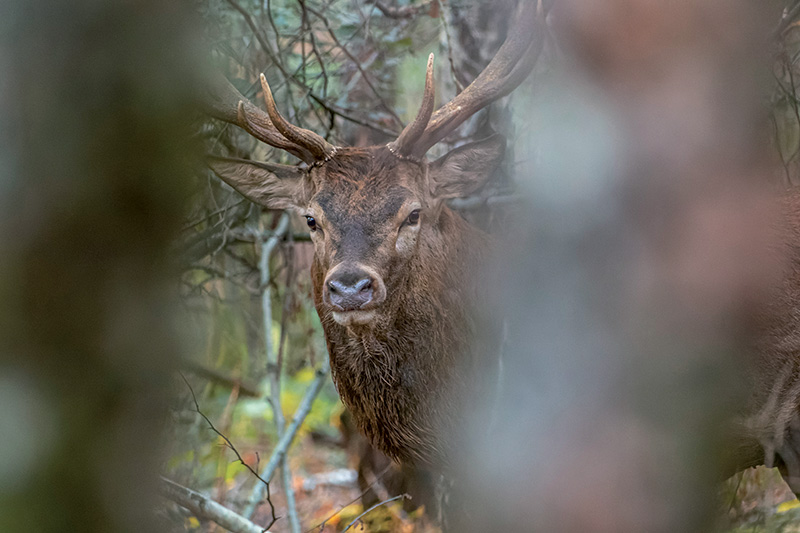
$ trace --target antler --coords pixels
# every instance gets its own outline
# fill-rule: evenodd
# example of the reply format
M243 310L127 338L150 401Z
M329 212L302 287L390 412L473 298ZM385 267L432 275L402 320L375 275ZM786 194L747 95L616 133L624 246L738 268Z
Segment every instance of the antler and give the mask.
M390 151L398 155L405 156L410 156L415 143L423 133L428 125L433 111L435 94L433 74L433 66L434 54L430 53L427 66L425 87L422 104L418 113L414 121L406 126L397 139L387 145Z
M268 114L253 104L222 76L218 76L208 92L208 98L203 99L203 106L208 114L223 121L239 126L259 140L274 147L287 151L307 163L329 158L336 149L319 135L290 124L277 112L272 95L267 86L265 98L269 110L271 104L274 114ZM266 84L262 74L262 87ZM275 123L280 121L280 127ZM291 131L288 135L284 131Z
M519 21L509 33L508 37L495 56L479 76L462 92L431 115L426 106L433 106L433 96L431 66L432 57L429 61L429 74L426 80L426 89L422 107L415 121L404 129L399 138L388 145L389 149L409 157L421 157L434 145L453 131L472 115L484 107L513 91L527 76L533 68L543 47L544 35L542 29L544 17L541 1L531 0L524 0L524 6L519 16ZM424 129L419 126L424 121Z
M268 115L272 122L281 134L289 140L302 147L308 150L319 160L327 160L335 154L336 148L319 135L309 130L297 127L285 120L280 114L275 104L271 90L263 73L261 73L260 78Z

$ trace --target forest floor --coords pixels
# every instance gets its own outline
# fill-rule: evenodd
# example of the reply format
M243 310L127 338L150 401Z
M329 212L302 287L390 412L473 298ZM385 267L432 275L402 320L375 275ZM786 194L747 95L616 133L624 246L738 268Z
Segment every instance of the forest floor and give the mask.
M297 509L304 533L331 533L343 531L349 526L349 531L361 532L435 533L441 531L426 514L424 506L414 509L413 505L404 504L402 498L382 505L366 513L361 500L361 491L356 480L355 457L350 457L345 450L330 443L321 445L309 437L300 442L292 449L291 464ZM277 483L273 489L273 503L280 518L269 530L273 533L288 533L290 529L286 515L286 501L282 487ZM253 521L258 524L269 524L270 512L269 506L265 504L259 507ZM382 494L387 500L400 495Z
M292 453L293 483L297 500L298 512L305 533L328 533L341 532L350 525L349 531L364 532L435 533L441 531L426 514L424 507L411 512L404 510L400 501L383 505L359 518L365 510L360 501L361 490L355 482L354 458L349 458L344 450L317 444L309 438L296 446ZM719 530L726 533L800 533L800 502L793 495L776 470L759 467L744 472L726 481L722 486ZM289 532L288 522L285 518L285 499L281 487L277 484L273 490L276 514L281 517L269 530L274 533ZM262 505L253 519L260 524L269 523L269 506ZM341 466L336 470L331 470L331 465Z
M328 386L321 394L289 453L292 481L302 533L337 533L350 527L349 531L364 532L436 533L435 519L418 500L403 501L402 490L396 488L379 472L373 501L395 500L372 509L373 502L364 507L356 474L360 453L354 443L354 429L346 429L342 421L342 408L333 386ZM233 510L240 511L251 493L256 480L239 463L224 443L190 407L175 430L181 438L168 465L168 477L204 493ZM759 467L739 474L721 484L718 501L708 503L718 506L716 530L727 533L755 533L800 532L800 504L776 470ZM258 399L231 401L231 395L215 387L203 389L199 382L195 390L204 390L203 409L236 446L245 461L255 467L266 459L265 453L274 448L276 439L267 407ZM276 473L271 484L272 501L278 520L268 528L273 533L290 532L286 502L280 474ZM202 522L173 506L170 518L175 531L191 531L197 533L223 532L212 522ZM305 371L287 382L283 391L283 403L287 416L293 413L313 374ZM268 504L262 503L252 518L253 522L263 526L270 523L271 512Z
M800 503L783 480L777 470L757 467L738 474L725 482L722 491L722 503L727 509L727 516L723 515L721 530L727 533L800 533Z

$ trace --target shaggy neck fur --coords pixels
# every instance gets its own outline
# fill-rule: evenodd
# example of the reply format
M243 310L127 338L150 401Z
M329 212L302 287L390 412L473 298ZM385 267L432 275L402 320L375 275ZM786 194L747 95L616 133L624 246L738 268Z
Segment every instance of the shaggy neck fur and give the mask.
M389 290L388 298L375 321L367 325L346 327L335 322L321 298L324 273L316 260L312 268L315 303L326 336L334 381L344 403L352 412L361 430L374 445L393 459L407 463L440 463L448 454L448 446L442 436L452 433L454 407L458 399L452 392L465 389L463 360L473 357L468 348L473 345L474 325L469 312L475 302L474 283L468 278L476 272L487 251L487 237L445 206L435 223L424 228L418 243L418 257Z

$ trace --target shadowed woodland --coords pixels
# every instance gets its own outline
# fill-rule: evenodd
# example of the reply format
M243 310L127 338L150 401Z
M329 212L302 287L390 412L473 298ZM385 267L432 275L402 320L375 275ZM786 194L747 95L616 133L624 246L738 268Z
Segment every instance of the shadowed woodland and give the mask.
M0 232L0 436L0 531L375 531L438 532L453 512L460 531L793 531L800 528L800 502L775 468L738 469L767 462L791 477L799 366L781 370L780 385L751 400L751 352L777 276L768 228L777 224L772 195L800 184L800 1L682 0L672 5L633 0L536 2L538 52L530 75L513 92L479 111L426 153L429 161L499 132L506 140L504 158L486 186L446 204L495 241L490 297L477 306L499 326L499 370L486 371L462 403L449 477L430 465L399 465L369 444L333 384L327 342L315 306L310 272L315 252L307 220L296 212L257 205L221 179L209 156L314 168L221 119L209 103L226 79L246 100L265 110L262 73L284 118L341 148L390 144L416 117L421 104L429 54L434 53L435 110L465 90L496 56L529 0L203 0L189 3L39 0L0 3ZM731 419L763 431L730 447Z

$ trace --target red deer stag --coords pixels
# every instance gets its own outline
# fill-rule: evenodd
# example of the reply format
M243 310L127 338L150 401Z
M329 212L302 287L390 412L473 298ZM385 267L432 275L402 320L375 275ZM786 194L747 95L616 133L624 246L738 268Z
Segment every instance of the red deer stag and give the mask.
M515 89L531 71L542 46L542 32L536 29L542 18L533 2L524 3L518 22L490 64L463 92L434 113L433 55L429 58L422 105L415 119L389 144L364 148L336 147L314 133L288 123L278 111L264 75L261 79L267 113L246 100L229 83L215 93L209 112L216 117L239 126L264 143L288 151L309 165L304 168L225 158L211 158L210 166L222 179L254 203L270 208L293 209L306 217L315 251L312 267L314 301L323 326L329 350L333 378L343 402L350 409L359 428L375 446L395 460L407 463L440 463L449 453L440 436L452 423L453 392L466 378L458 373L456 359L477 356L480 348L470 332L477 326L469 311L477 296L477 285L470 278L486 254L487 237L446 206L445 199L466 196L480 188L503 158L504 140L498 135L456 149L431 163L424 154L474 113Z
M228 83L217 88L207 109L212 116L236 125L266 144L289 152L309 165L305 168L221 157L211 157L210 166L222 179L254 203L270 208L293 209L306 217L315 249L312 271L315 304L323 326L329 350L334 381L345 405L351 410L359 428L377 448L401 463L443 464L451 449L439 436L454 423L448 419L468 377L459 374L457 358L476 358L493 349L475 341L476 320L469 311L480 294L473 277L487 252L487 237L447 207L445 200L467 195L480 188L503 157L504 141L498 136L457 148L434 162L427 162L426 152L479 110L512 91L530 73L542 48L541 16L533 2L525 2L517 24L491 63L462 93L434 113L432 57L428 60L424 97L417 116L394 142L365 148L335 147L317 134L290 124L278 112L266 79L261 77L267 113L250 103ZM779 292L754 370L750 412L757 413L732 435L729 445L731 472L775 460L796 492L800 493L800 382L795 334L800 328L795 303L800 297L800 277L796 275L797 256ZM791 218L786 243L800 239L800 216ZM798 256L795 247L787 255Z

